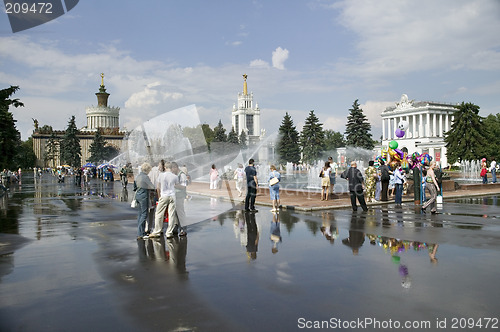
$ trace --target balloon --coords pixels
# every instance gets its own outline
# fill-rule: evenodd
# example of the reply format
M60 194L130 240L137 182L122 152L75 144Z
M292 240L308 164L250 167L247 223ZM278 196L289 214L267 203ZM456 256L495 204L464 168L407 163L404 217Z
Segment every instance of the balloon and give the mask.
M404 155L403 151L399 149L394 149L394 150L400 157L402 159Z
M392 149L394 149L398 148L398 142L394 140L389 143L389 147Z
M403 138L401 137L405 136L405 131L399 128L397 128L395 132L395 135L399 138Z
M407 130L409 126L409 122L405 120L401 120L398 124L398 129L402 129L400 130L405 131Z

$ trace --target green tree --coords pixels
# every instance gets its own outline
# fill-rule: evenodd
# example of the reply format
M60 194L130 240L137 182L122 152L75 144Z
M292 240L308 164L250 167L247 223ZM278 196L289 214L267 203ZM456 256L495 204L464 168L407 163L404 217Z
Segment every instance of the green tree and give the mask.
M218 142L226 142L227 140L226 130L223 126L221 121L220 119L216 127L214 127L214 137L213 141Z
M300 137L300 144L302 151L302 162L310 163L320 159L321 155L324 150L324 134L321 123L319 123L319 120L314 113L314 110L311 110L308 117L306 119Z
M294 125L293 120L290 115L286 113L279 128L279 139L277 148L279 157L280 164L286 164L287 162L298 163L300 159L299 133Z
M51 129L51 135L48 140L45 146L44 157L43 156L45 166L56 167L56 158L59 154L59 141L57 137L53 131Z
M227 137L227 142L230 143L237 145L239 144L239 140L238 135L234 129L234 127L232 127L230 132L229 133Z
M240 149L246 149L247 147L247 136L244 130L242 130L239 136L239 141Z
M1 90L0 91L0 168L3 169L5 168L12 169L16 168L15 161L15 157L18 151L18 148L21 143L21 136L19 132L16 128L16 121L9 109L10 106L21 107L25 105L17 99L9 99L19 88L18 86L9 86L11 87Z
M329 129L324 131L325 137L325 150L329 156L325 156L327 157L331 156L334 160L337 160L338 153L337 153L336 149L343 147L345 147L345 141L342 133L334 131L334 130Z
M485 146L489 145L485 135L486 129L482 118L479 114L480 107L471 103L462 102L462 104L457 106L457 110L453 113L454 120L449 131L445 132L444 142L446 143L448 162L452 164L457 161L468 160L477 160L482 158L486 152Z
M32 167L36 164L36 160L37 158L33 149L33 140L31 136L29 139L21 143L19 146L18 152L15 159L15 165L20 168L25 169Z
M358 147L370 150L374 149L374 142L371 136L371 126L359 105L358 100L355 100L351 109L349 109L350 113L348 116L348 121L346 127L345 136L346 146Z
M210 145L214 138L215 137L214 132L210 127L208 124L202 124L201 126L209 151L210 149Z
M495 114L497 115L492 114L488 115L483 121L486 129L485 133L487 138L488 143L485 148L486 149L485 156L489 161L493 158L498 162L500 155L500 151L498 148L500 145L500 113Z
M110 160L107 157L106 142L103 137L100 129L97 129L97 130L94 135L93 140L89 148L90 155L87 161L89 161L95 163L100 163L104 161L105 160Z
M61 144L61 162L66 163L72 166L76 167L81 166L81 150L80 141L78 137L78 130L75 123L75 116L72 116L69 122L63 138Z

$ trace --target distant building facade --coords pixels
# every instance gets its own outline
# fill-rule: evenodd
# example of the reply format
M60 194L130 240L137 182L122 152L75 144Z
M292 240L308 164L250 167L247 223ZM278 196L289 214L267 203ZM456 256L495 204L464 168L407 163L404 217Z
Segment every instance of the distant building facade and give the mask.
M98 103L97 106L91 106L86 108L86 113L87 125L80 130L77 136L80 140L81 152L81 161L84 165L90 156L90 148L96 131L100 130L103 137L106 142L106 146L110 146L119 151L126 132L120 131L119 124L119 107L108 107L108 101L109 93L107 93L104 84L104 74L101 74L101 83L99 90L96 94ZM32 136L33 140L33 149L37 158L36 166L41 167L57 167L63 163L60 158L60 144L65 134L65 130L50 130L43 127L39 129L37 120L35 120L35 129ZM54 140L51 154L50 152L49 142L52 138Z
M427 153L444 168L448 165L447 155L447 151L444 140L444 133L450 130L454 119L453 114L456 110L457 104L452 104L423 101L416 102L408 99L407 95L403 94L399 103L394 106L388 107L381 113L382 121L382 146L388 146L390 141L395 140L399 143L399 148L406 147L410 154L414 152L423 153ZM409 125L403 137L399 138L395 134L398 124L403 120L408 121Z
M265 134L265 130L261 130L260 123L260 108L256 102L254 106L253 93L248 94L247 83L247 75L243 74L244 81L243 92L238 94L238 103L233 105L232 116L232 126L238 135L239 137L243 130L247 136L247 144L252 145L259 142Z

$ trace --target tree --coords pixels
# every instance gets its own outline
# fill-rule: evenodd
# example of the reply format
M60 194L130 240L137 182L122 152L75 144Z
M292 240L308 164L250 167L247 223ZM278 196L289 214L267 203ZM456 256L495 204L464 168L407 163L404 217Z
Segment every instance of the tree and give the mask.
M227 140L226 130L223 126L221 120L219 120L218 124L215 128L214 126L214 137L213 141L216 142L226 142Z
M488 143L486 147L485 157L489 160L493 157L497 162L500 157L500 152L498 148L500 145L500 113L495 114L497 115L492 114L488 115L483 121L486 129L485 133L487 138Z
M237 145L239 144L239 140L238 135L235 131L233 126L227 137L227 142L230 143Z
M75 116L72 116L69 122L62 141L61 144L61 162L66 163L72 166L76 167L81 166L81 150L80 141L78 137L78 130L75 123Z
M363 110L359 106L357 98L353 104L352 108L348 110L351 112L348 116L348 120L345 133L346 146L358 147L370 150L374 149L374 142L371 136L371 126L366 117L363 113Z
M342 133L334 131L334 130L329 129L324 131L325 137L325 151L329 153L329 157L330 155L335 161L337 158L337 153L336 149L343 147L345 147L345 141Z
M453 163L457 161L470 160L478 160L485 156L486 151L485 147L489 145L485 135L486 129L481 116L479 116L479 106L469 103L462 103L453 114L454 119L451 126L450 130L444 133L444 140L446 144L448 161L449 163Z
M19 145L18 152L14 163L18 167L25 169L32 167L36 164L36 160L37 158L33 149L33 140L31 136L29 139L23 142Z
M304 126L300 136L300 144L302 151L302 161L308 163L313 162L321 158L321 154L324 149L324 135L321 122L319 124L319 120L314 113L314 110L311 110L308 117L306 118Z
M287 162L298 163L300 159L299 133L293 123L291 116L287 113L286 113L279 128L279 138L277 150L278 150L279 160L281 164L286 164Z
M45 165L50 165L50 167L56 167L56 158L59 153L59 141L56 136L54 132L51 131L52 133L45 146L44 157L44 161Z
M16 120L14 120L13 114L9 112L9 108L11 105L15 107L22 107L25 105L17 99L8 99L20 88L17 86L9 86L11 87L1 90L0 91L0 169L12 169L16 167L15 162L15 157L18 151L18 148L21 143L21 136L19 132L16 128Z
M104 161L104 160L108 160L106 154L106 142L103 137L100 129L97 129L94 136L93 140L89 148L90 156L88 160L86 160L95 163L100 163Z
M247 147L247 136L244 130L242 130L239 136L239 141L240 149L246 149Z
M210 127L208 124L202 124L201 127L207 144L209 151L210 149L210 145L214 138L214 132Z

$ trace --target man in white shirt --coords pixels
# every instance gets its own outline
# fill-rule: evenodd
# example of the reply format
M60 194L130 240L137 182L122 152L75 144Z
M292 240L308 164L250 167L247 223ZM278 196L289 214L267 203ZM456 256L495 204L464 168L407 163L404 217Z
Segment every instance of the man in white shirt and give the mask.
M153 231L148 237L160 237L163 227L164 214L166 209L168 209L168 226L165 234L167 238L173 238L175 229L180 227L180 225L176 211L175 200L175 189L179 182L178 176L172 173L169 162L166 166L165 172L159 174L157 188L159 199L155 215L155 226ZM181 236L185 235L185 232L181 232Z

